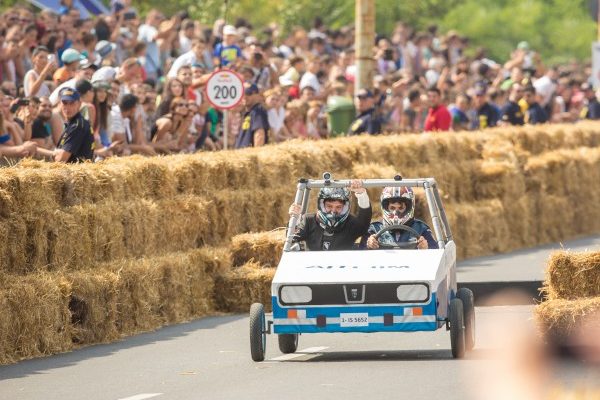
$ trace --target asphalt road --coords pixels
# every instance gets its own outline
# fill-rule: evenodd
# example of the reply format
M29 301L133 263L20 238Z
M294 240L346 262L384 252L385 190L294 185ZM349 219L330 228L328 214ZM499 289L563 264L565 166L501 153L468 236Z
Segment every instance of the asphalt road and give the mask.
M250 360L247 316L243 315L205 318L194 322L167 327L151 333L143 334L112 344L92 346L73 352L0 367L0 399L87 399L92 400L117 399L138 400L151 399L364 399L395 398L418 399L493 399L486 393L491 378L500 387L506 387L506 380L491 371L497 371L498 360L505 352L494 337L519 334L532 326L532 306L477 307L477 346L464 360L451 359L449 333L442 329L432 333L394 334L327 334L301 335L298 354L282 356L278 349L275 336L268 336L266 362L256 364ZM498 272L507 264L516 271L519 267L540 270L555 245L497 257L479 258L477 265L462 264L459 274L459 280L482 274L483 268ZM600 236L565 245L575 248L583 246L597 249L600 244ZM576 373L577 380L586 374Z

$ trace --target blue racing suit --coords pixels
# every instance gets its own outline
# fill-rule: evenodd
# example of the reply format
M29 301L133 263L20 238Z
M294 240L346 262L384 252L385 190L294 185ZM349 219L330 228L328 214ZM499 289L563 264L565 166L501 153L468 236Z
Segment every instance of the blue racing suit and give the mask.
M419 235L424 237L427 241L429 249L439 249L438 244L433 236L432 231L426 223L417 219L413 219L405 224L416 231ZM412 235L411 233L401 230L393 231L384 232L379 239L381 243L390 245L408 242ZM367 234L362 237L360 245L360 249L365 249L369 236L373 235L380 231L384 226L383 222L378 221L370 224Z

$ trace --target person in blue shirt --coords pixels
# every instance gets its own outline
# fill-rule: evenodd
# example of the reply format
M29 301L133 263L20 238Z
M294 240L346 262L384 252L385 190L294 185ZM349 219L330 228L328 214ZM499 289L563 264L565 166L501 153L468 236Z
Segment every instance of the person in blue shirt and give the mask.
M524 125L524 115L519 104L519 102L523 96L523 90L522 86L518 83L513 83L511 89L508 101L504 106L501 111L501 125Z
M223 29L223 42L216 45L213 55L214 61L214 65L217 67L229 67L227 66L235 65L238 60L243 59L241 48L236 44L237 40L237 31L235 27L231 25L226 25Z
M367 235L363 236L361 243L361 248L378 249L380 243L392 245L408 242L413 235L405 230L395 230L384 232L378 240L374 236L386 226L397 225L404 225L413 229L418 233L417 244L417 249L437 249L438 245L428 225L424 222L418 219L414 218L415 206L415 198L414 193L410 187L385 187L382 192L380 200L382 213L383 217L382 221L378 221L371 223Z
M244 85L244 97L243 101L246 110L243 116L241 130L236 141L235 148L256 147L262 146L268 142L268 133L270 128L267 113L265 109L262 105L262 97L257 86L252 83L246 82Z
M525 122L529 124L540 124L548 122L548 116L546 112L540 105L537 101L536 96L536 90L532 85L525 87L524 92L524 98L528 104L528 108L526 112L525 118Z
M382 119L377 110L375 103L375 97L372 91L368 89L361 89L356 96L356 104L359 114L351 124L348 133L350 135L358 135L364 133L375 135L380 134L382 130Z
M449 111L452 117L452 129L455 131L468 130L470 126L470 120L467 114L469 110L470 102L471 100L469 96L463 93L457 95L454 105L449 108Z

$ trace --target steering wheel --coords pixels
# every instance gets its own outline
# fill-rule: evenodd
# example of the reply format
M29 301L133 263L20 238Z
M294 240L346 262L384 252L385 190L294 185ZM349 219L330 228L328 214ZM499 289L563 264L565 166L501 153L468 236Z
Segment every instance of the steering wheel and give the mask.
M389 249L417 249L418 244L417 241L421 235L416 231L412 228L406 225L398 224L383 227L380 231L375 234L375 238L378 242L380 248ZM379 240L383 233L395 230L402 230L410 233L410 238L408 242L402 243L397 243L391 244L387 243L383 243Z

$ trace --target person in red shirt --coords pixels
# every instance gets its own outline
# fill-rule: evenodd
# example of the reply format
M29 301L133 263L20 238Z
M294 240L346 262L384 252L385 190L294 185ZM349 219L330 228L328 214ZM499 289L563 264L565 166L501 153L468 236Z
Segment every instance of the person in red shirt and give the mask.
M443 104L440 91L437 87L428 88L428 98L430 105L429 111L425 121L424 130L427 131L449 131L452 123L452 117L446 106Z

